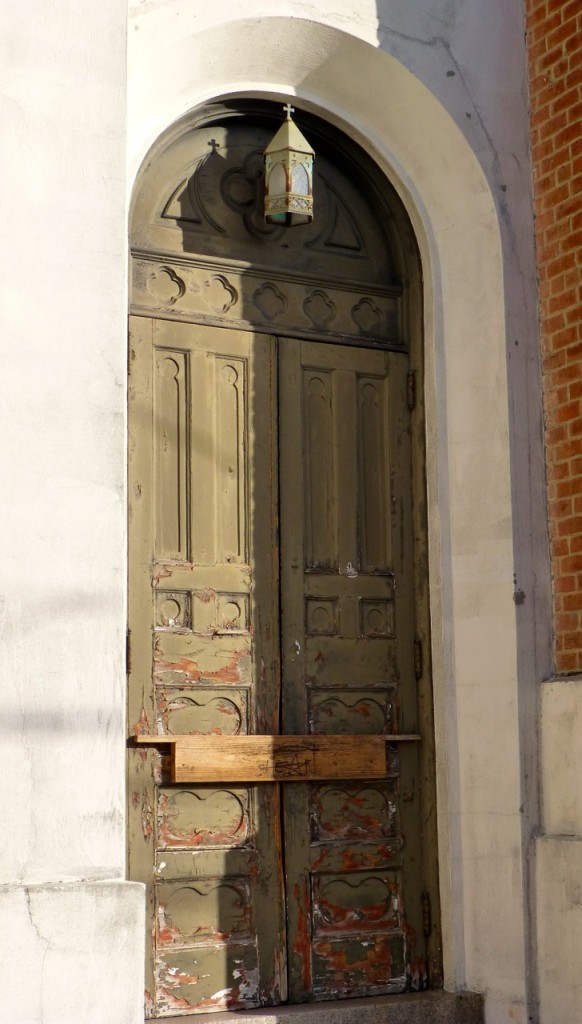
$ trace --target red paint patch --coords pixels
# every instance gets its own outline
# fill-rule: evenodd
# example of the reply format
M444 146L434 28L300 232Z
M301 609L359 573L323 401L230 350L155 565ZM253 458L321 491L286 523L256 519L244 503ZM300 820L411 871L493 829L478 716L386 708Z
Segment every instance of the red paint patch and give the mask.
M132 735L151 735L151 729L150 722L144 707L142 707L140 717L137 723L130 730Z
M164 987L158 988L159 1003L164 1002L168 1008L175 1009L192 1009L192 1004L187 1000L175 996Z
M152 578L152 587L155 587L159 582L162 579L170 577L172 574L172 569L168 567L161 567L158 571Z
M339 944L332 941L314 943L314 959L317 965L317 974L316 985L319 992L324 988L335 993L339 997L347 997L351 995L364 995L373 987L386 988L392 980L393 966L389 943L386 938L377 936L372 943L368 942L360 947L360 955L356 957L355 952L358 944L348 942Z
M190 680L196 682L201 681L215 681L225 683L241 683L241 673L238 665L243 657L248 657L249 651L245 648L244 650L235 652L230 661L221 668L215 671L203 671L199 669L197 662L184 658L173 661L168 661L156 656L156 667L161 670L176 671L183 673ZM158 639L155 654L163 656L163 652L160 648Z
M143 837L148 841L152 836L154 831L153 824L153 811L147 791L144 789L142 801L141 818Z
M298 922L297 937L292 950L299 957L303 989L307 994L311 989L311 945L310 924L308 912L309 904L309 892L307 880L303 879L301 886L298 882L294 887L294 894L298 910Z

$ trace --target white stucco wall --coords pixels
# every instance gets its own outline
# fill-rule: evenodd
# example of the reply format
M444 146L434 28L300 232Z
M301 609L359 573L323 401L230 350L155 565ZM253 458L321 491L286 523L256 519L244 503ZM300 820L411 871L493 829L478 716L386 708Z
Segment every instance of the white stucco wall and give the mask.
M0 210L6 271L0 278L3 323L1 429L4 466L1 515L3 651L2 728L10 745L10 800L4 807L3 840L0 846L0 876L4 881L123 876L124 789L121 750L114 745L123 734L123 636L125 555L124 474L125 360L125 140L124 5L110 0L90 10L66 2L39 4L34 18L23 18L21 5L11 0L3 8L3 118Z
M582 767L582 678L548 680L542 685L540 698L542 806L542 833L536 841L537 921L538 929L538 975L541 1024L552 1024L567 1021L571 1024L582 1024L582 985L580 967L580 952L582 940L582 789L580 783Z
M124 882L125 383L126 219L134 177L150 145L178 118L208 99L233 93L290 97L347 130L369 149L400 192L418 234L426 280L428 456L441 868L447 985L486 991L488 1024L536 1019L531 928L529 838L538 825L535 686L549 670L543 509L536 505L542 479L521 0L425 0L421 3L263 0L250 8L240 0L135 0L130 5L128 121L125 117L125 4L114 0L91 6L43 0L23 14L15 0L7 0L0 29L3 128L0 207L7 270L0 277L2 367L0 411L3 447L2 533L3 751L8 751L0 874L4 927L0 948L0 1018L30 1024L61 1024L71 1017L94 974L83 950L92 945L104 982L83 1013L84 1024L136 1024L141 1016L141 891ZM14 947L37 967L25 1006L11 978ZM69 947L47 924L47 908L74 936ZM122 917L127 927L117 945L109 939ZM65 964L71 969L69 996L59 983ZM121 993L122 963L134 987ZM88 927L93 912L100 930Z
M91 5L49 0L26 7L11 0L3 4L0 30L1 130L0 157L0 221L2 225L0 425L3 481L0 496L2 666L0 723L3 803L0 858L0 1020L17 1024L135 1024L141 1015L143 906L142 887L124 883L124 705L125 455L125 77L126 5L118 0Z

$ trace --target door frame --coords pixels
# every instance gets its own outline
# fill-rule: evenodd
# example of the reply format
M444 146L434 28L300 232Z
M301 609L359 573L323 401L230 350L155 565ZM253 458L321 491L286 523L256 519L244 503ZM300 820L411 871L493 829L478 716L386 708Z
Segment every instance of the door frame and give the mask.
M415 590L417 602L416 642L419 697L419 724L424 740L422 747L422 784L423 820L429 824L423 833L423 858L427 872L426 891L430 896L427 908L426 925L429 953L436 981L441 975L441 947L438 917L438 879L435 795L436 784L432 698L428 576L428 548L424 443L424 412L422 278L419 255L410 223L402 205L394 193L390 191L389 213L392 221L392 237L398 236L403 263L406 268L406 294L403 302L402 324L409 341L409 395L411 411L413 446L412 484L413 488L413 529L416 547L415 568ZM141 248L136 253L134 263L152 262L176 280L176 258L145 253ZM195 263L199 256L178 258L179 273L186 276L189 265ZM166 144L194 126L191 117L173 131ZM179 318L170 300L161 315L170 319ZM332 337L324 329L310 334L328 342ZM221 266L214 261L215 278L225 280ZM195 123L204 124L210 115L203 109ZM372 170L380 193L382 188L380 171ZM134 311L145 314L142 294ZM199 323L195 312L187 315L188 322ZM344 144L349 152L358 149L346 140ZM224 325L224 318L216 317L216 324ZM286 327L280 333L296 333ZM202 322L207 323L213 319L206 316ZM337 134L330 125L330 134ZM263 327L253 325L260 331Z

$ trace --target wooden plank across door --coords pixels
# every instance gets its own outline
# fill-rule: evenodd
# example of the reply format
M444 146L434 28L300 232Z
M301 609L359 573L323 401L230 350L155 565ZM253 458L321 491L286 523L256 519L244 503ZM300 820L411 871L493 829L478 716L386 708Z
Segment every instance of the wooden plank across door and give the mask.
M171 749L171 774L173 782L224 782L285 782L384 778L388 773L386 744L419 740L418 735L366 736L364 743L361 734L335 736L247 735L231 736L209 735L200 736L188 734L181 736L135 736L136 743L143 745L169 745Z

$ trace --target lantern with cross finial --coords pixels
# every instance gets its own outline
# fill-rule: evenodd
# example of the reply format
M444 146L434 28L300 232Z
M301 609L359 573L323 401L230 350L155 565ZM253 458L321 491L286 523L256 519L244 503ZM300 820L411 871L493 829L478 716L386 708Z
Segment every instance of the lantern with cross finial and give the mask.
M284 107L287 117L283 124L265 150L265 218L268 223L289 226L293 226L310 223L313 218L313 166L314 152L291 118L294 108L288 103Z

